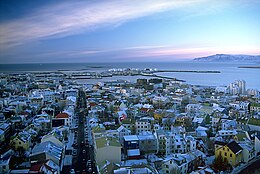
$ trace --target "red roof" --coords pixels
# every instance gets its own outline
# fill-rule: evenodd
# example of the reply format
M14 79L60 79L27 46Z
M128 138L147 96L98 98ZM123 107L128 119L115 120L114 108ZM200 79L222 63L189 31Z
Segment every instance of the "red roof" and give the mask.
M57 171L46 164L44 163L38 163L32 166L31 167L29 173L43 173L43 171L41 171L43 166L48 170L51 171Z
M55 117L58 118L69 118L69 115L66 113L60 113Z
M148 108L141 108L141 111L148 112L150 112L152 110Z
M31 172L37 172L35 171L40 172L41 167L45 164L43 163L39 163L37 164L36 164L32 166L31 166L29 174Z
M93 102L89 103L90 106L96 106L97 104Z

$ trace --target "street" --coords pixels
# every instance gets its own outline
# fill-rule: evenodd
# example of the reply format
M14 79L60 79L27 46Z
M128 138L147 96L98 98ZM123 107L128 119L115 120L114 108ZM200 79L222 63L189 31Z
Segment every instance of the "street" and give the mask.
M74 153L76 149L76 155L73 156L73 167L72 167L77 174L85 174L83 173L92 174L97 173L97 170L95 164L95 158L93 145L91 140L92 140L91 130L88 121L87 117L86 104L86 99L85 94L83 90L79 90L79 92L77 100L76 117L78 121L77 122L78 127L79 128L75 129Z

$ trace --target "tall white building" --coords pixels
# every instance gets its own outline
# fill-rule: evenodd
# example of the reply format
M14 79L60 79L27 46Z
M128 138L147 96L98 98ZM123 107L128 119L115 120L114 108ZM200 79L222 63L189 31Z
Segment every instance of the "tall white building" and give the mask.
M240 95L241 94L245 94L246 92L246 82L243 80L238 80L234 82L238 85Z
M245 94L246 92L246 82L243 80L237 80L234 82L229 84L228 89L229 89L229 93L234 95L239 94Z

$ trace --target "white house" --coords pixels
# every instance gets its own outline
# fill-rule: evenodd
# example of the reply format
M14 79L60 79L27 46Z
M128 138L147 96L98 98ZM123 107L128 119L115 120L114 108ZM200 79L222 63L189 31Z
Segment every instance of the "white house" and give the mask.
M126 128L122 125L116 130L118 131L118 135L120 144L123 144L124 140L124 136L129 135L131 135L131 131Z
M139 133L143 132L144 131L151 131L151 125L149 121L150 120L144 119L139 119L141 120L136 120L135 126L136 128L136 132Z

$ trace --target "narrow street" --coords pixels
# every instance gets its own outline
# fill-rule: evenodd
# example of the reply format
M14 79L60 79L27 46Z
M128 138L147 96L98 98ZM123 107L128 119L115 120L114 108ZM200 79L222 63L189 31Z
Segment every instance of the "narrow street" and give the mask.
M75 139L77 139L76 144L74 142L74 148L75 148L77 152L76 156L74 156L73 161L73 168L75 169L75 173L78 174L85 174L83 173L92 174L97 173L96 167L95 164L95 158L93 144L91 143L90 145L89 140L90 139L91 140L92 139L91 130L88 123L86 107L86 99L85 94L83 90L79 90L78 98L77 101L76 116L78 119L78 127L75 131Z

